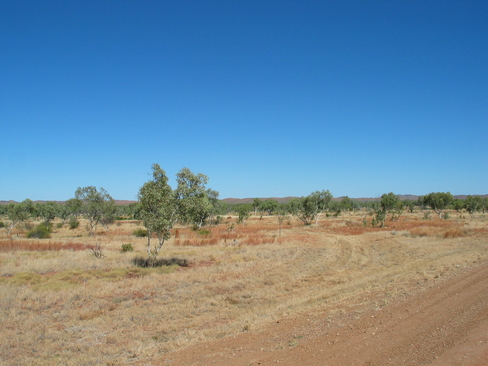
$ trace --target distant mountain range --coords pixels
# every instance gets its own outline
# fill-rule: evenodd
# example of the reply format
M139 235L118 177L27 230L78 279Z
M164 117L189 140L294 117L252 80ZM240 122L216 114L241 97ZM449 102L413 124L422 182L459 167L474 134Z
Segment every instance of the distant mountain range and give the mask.
M229 204L245 204L253 202L254 198L226 198L221 200ZM292 199L301 197L287 196L289 197L278 197L258 198L263 201L269 199L274 200L280 203L285 203ZM354 198L350 197L351 199L363 202L376 201L380 200L380 197L374 198L366 198L368 197ZM419 196L417 195L405 194L407 195L398 195L401 200L409 199L407 200L417 200ZM115 200L116 204L123 205L128 205L137 202L132 200ZM468 195L454 195L454 198L459 199L465 199ZM8 204L16 201L9 200L11 201L0 201L0 204ZM345 197L336 197L332 200L337 201L341 200ZM36 203L41 203L48 202L45 200L40 200L32 202ZM474 195L472 196L488 197L488 193L484 195ZM64 203L64 201L53 201L59 203Z
M242 199L236 198L227 198L222 201L231 204L245 204L253 202L254 198L246 198ZM268 198L258 198L263 201L269 199L275 200L281 203L285 203L292 199L301 197L283 197L281 198L272 197ZM349 197L353 200L362 201L360 202L378 201L382 198L379 197L375 198L368 197L355 198ZM417 200L419 196L417 195L406 194L404 195L399 195L400 200ZM468 195L454 195L454 198L461 199L465 199ZM334 197L332 201L340 201L345 197L343 196L339 197ZM473 195L475 196L488 197L488 195Z

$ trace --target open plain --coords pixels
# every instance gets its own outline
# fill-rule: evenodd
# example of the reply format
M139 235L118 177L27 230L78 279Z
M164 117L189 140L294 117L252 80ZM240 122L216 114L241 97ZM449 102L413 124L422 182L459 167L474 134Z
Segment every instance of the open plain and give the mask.
M190 265L183 267L175 265L156 268L138 268L132 262L133 257L145 255L146 239L131 234L141 225L136 221L120 220L106 230L100 229L95 237L89 237L83 223L75 230L55 224L51 239L26 239L23 227L13 232L13 239L7 238L4 229L0 233L0 319L3 334L0 340L0 362L4 365L209 365L269 365L278 363L286 365L484 365L488 364L488 220L486 216L452 212L448 221L430 217L421 212L405 213L396 221L387 220L385 228L371 227L368 212L362 211L322 219L318 225L304 226L291 216L280 226L275 216L253 217L238 225L231 215L218 225L198 231L178 226L161 252L160 257L186 259ZM121 252L121 246L130 242L135 249L131 252ZM99 246L104 254L101 258L94 257L92 249Z

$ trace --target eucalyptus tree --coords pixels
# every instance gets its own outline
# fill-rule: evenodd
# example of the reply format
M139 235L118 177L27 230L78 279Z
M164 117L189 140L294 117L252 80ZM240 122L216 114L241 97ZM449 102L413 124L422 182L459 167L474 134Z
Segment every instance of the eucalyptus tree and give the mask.
M480 202L481 202L480 205L480 209L484 215L487 209L488 211L488 197L483 197Z
M11 233L15 226L29 218L33 212L33 203L29 198L19 203L8 203L6 211L7 217L11 222L6 226L7 234L10 237Z
M208 177L202 173L194 174L187 168L182 168L177 174L177 187L175 191L175 195L177 206L179 219L184 223L191 223L194 227L199 228L203 226L211 216L215 201L217 200L218 192L207 188Z
M415 200L405 199L402 201L405 208L407 208L410 213L412 213L414 211L416 202Z
M116 205L115 200L111 199L112 200L107 200L104 204L104 212L102 217L99 221L108 232L109 225L113 224L115 221L119 211L119 207Z
M260 211L262 205L262 201L258 198L254 198L253 201L252 206L254 211L254 215L257 215L257 212Z
M178 207L177 202L176 195L168 183L168 179L164 170L157 164L153 164L152 168L152 172L153 179L146 182L139 190L138 197L140 203L138 215L148 232L147 249L147 258L146 265L152 267L165 241L169 239L171 235L170 231L176 222L178 217L177 212ZM151 239L152 234L156 235L158 242L151 246Z
M278 208L279 204L276 200L270 199L268 199L261 203L261 210L269 215L272 215L274 211Z
M341 199L340 203L341 209L347 211L353 211L354 207L354 202L347 196L345 196Z
M98 224L100 223L111 214L111 207L115 204L113 199L104 188L100 188L99 192L95 186L88 186L86 187L79 187L75 192L75 199L80 201L80 206L79 211L89 222L89 235L94 237Z
M281 238L281 231L283 222L288 218L288 212L287 207L285 204L281 204L277 207L276 211L276 215L278 220L279 226L279 238Z
M450 192L437 192L435 193L433 192L423 197L425 203L429 206L438 214L439 218L442 218L443 211L451 204L454 198Z
M316 226L322 213L329 209L330 203L333 197L329 190L316 191L305 197L302 197L299 202L295 215L306 225L311 225L315 220Z
M373 221L373 225L378 224L382 227L384 227L386 218L388 213L396 213L399 217L403 211L403 204L396 195L392 192L387 194L383 194L379 203L375 207L376 218Z
M478 211L482 206L482 198L478 196L474 196L468 195L464 201L464 207L471 215Z
M249 217L252 210L252 205L248 204L239 204L235 209L238 215L238 223L242 223L244 225L245 220Z
M451 207L458 212L460 212L464 209L466 208L465 205L465 200L462 200L458 198L457 198L453 200L451 204Z
M64 202L61 206L58 214L63 223L66 223L69 219L74 218L76 218L80 213L81 208L82 206L82 202L77 199L73 198Z
M61 206L56 202L52 201L48 201L44 203L39 203L35 204L34 208L38 217L40 217L47 223L49 223L55 219L55 218L60 216Z

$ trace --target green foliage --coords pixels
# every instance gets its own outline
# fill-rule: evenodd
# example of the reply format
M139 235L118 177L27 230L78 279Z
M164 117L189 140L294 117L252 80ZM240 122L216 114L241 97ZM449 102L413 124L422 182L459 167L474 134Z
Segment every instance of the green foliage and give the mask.
M131 243L126 243L128 244L122 244L121 249L122 252L129 252L133 251L133 247Z
M150 260L146 258L142 257L136 257L131 261L135 266L143 268L151 267L155 267L170 266L176 265L182 267L187 267L189 264L187 260L174 257L168 259Z
M28 232L27 234L27 238L34 238L41 239L50 238L50 236L52 229L50 225L45 222L38 225L37 225L35 229Z
M387 194L383 194L381 197L380 206L381 210L385 212L385 213L391 211L396 207L399 200L397 196L392 192L391 192Z
M386 217L386 212L382 210L378 210L372 220L372 226L376 226L379 225L382 227L384 226Z
M89 186L88 187L78 188L75 193L75 199L81 201L80 212L84 216L89 220L89 233L91 236L95 235L96 228L99 223L106 225L107 221L102 220L110 220L110 219L114 213L114 209L115 204L113 199L104 188L101 188L99 192L96 188L97 187Z
M262 201L258 198L254 198L252 205L254 212L254 214L258 214L256 213L261 209Z
M329 190L325 191L323 190L311 193L309 196L303 197L300 200L292 202L290 207L295 215L306 225L311 225L315 219L317 225L321 214L330 208L330 204L333 197Z
M70 228L71 229L75 229L79 227L80 223L77 219L76 217L71 217L68 222L68 224Z
M261 203L261 210L269 215L272 215L274 211L278 208L279 204L276 200L270 199L268 199Z
M344 196L340 202L340 209L343 210L348 211L352 211L354 208L354 203L348 196Z
M478 211L482 208L482 198L478 196L472 197L474 196L468 195L465 200L463 205L466 210L471 214L473 214Z
M133 231L133 235L137 237L147 237L148 235L148 230L142 229L143 228L138 228Z
M240 223L244 224L244 222L250 215L251 209L252 211L252 206L247 204L243 204L236 207L236 212L238 215L238 223Z
M406 199L402 201L405 208L411 213L414 211L416 203L416 201L408 199Z
M33 202L29 198L20 203L11 203L7 205L7 216L10 221L10 223L7 229L7 235L10 235L14 227L21 222L25 221L30 217L33 212Z
M77 216L81 213L82 201L78 199L73 198L68 200L62 205L60 207L58 215L59 215L59 218L65 222L73 217Z
M38 203L34 206L34 210L36 214L36 216L41 218L45 220L44 221L48 222L53 221L56 217L60 216L61 208L61 207L58 203L51 201L47 201L49 202L42 203Z
M6 226L4 222L2 221L0 221L0 228L5 228Z
M388 213L392 214L390 219L395 220L399 218L403 211L404 205L394 193L390 191L390 193L382 195L379 203L373 206L375 211L375 216L372 221L372 225L375 226L379 225L380 227L384 227L385 223Z
M446 192L439 192L435 193L433 192L423 197L423 201L429 206L438 214L439 218L442 218L443 210L447 208L452 202L454 198L450 192L444 193Z
M170 231L178 218L177 213L176 197L172 189L168 184L168 179L164 170L157 164L153 164L153 179L147 182L140 188L138 196L141 207L139 214L144 226L148 229L148 239L147 250L148 256L147 261L151 262L155 260L165 241L170 238ZM151 247L151 233L154 233L158 239L158 244Z
M465 208L465 201L464 201L460 199L454 199L451 205L453 209L457 211L457 212L461 212ZM467 210L469 211L468 208Z
M177 187L175 191L176 206L179 220L184 223L189 223L199 228L206 224L214 212L214 208L217 202L218 192L210 189L205 188L209 178L202 173L194 174L187 168L182 168L177 175Z
M488 211L488 197L483 197L481 200L481 205L480 210L481 210L484 215L487 209Z
M56 224L56 227L59 229L63 227L63 223L61 222L60 222Z

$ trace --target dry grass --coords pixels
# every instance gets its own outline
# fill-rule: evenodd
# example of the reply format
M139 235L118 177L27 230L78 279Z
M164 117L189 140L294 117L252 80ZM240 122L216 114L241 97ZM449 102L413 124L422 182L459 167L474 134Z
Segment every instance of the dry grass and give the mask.
M486 220L421 220L421 214L404 215L398 222L388 222L384 229L363 226L364 213L336 218L324 218L318 226L304 227L294 220L284 225L279 238L277 218L271 216L247 220L244 226L235 224L235 218L228 219L226 223L198 232L182 227L175 229L174 236L164 247L162 255L190 260L190 267L137 268L130 262L133 257L144 255L146 239L131 236L138 222L125 222L94 238L87 237L82 223L76 231L60 227L50 240L13 239L22 245L0 253L0 319L3 335L0 345L0 363L11 365L69 365L128 364L153 357L201 341L219 338L258 327L267 322L298 312L346 307L363 302L372 294L379 294L385 303L405 294L412 285L426 286L474 262L488 258ZM102 245L105 257L97 260L88 250L77 251L58 244L75 245ZM132 243L135 252L122 253L120 249L123 243ZM32 249L41 244L60 249L48 251ZM10 240L0 238L0 246L8 247Z
M0 241L0 252L25 251L58 251L63 250L78 251L87 250L87 245L82 243L68 242L51 241L39 240L9 240L7 241Z

